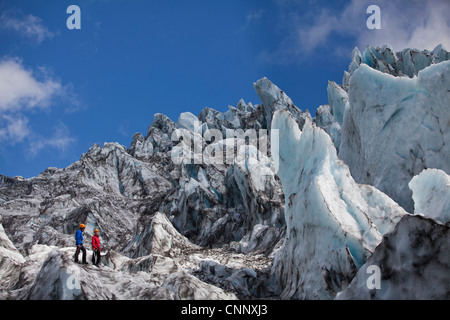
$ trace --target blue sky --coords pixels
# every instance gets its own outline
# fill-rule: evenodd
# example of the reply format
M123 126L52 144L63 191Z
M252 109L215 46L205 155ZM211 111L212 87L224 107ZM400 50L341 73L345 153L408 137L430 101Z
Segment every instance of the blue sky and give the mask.
M358 46L390 44L398 51L406 46L432 50L439 42L450 48L449 1L368 1L234 0L220 1L202 0L182 1L168 0L162 1L78 0L0 1L0 175L32 177L51 166L64 167L75 161L95 143L116 141L128 147L135 132L146 133L155 113L163 112L176 122L180 112L189 111L197 115L205 106L226 112L228 105L236 105L240 98L255 104L261 103L251 84L265 75L288 94L299 108L313 112L319 105L328 103L326 90L328 79L341 83L343 72L347 69L353 47ZM368 30L366 26L366 9L372 3L381 7L382 30ZM74 3L81 8L81 30L68 30L66 8Z

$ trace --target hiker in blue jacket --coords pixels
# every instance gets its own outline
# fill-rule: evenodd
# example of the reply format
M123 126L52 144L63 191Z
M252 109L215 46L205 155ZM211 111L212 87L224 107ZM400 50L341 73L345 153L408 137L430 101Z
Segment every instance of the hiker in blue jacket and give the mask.
M74 257L75 262L78 263L78 257L81 250L82 252L82 264L88 264L86 261L86 249L84 248L83 241L83 233L85 229L85 225L84 224L80 224L80 228L77 231L75 235L76 244L77 248Z

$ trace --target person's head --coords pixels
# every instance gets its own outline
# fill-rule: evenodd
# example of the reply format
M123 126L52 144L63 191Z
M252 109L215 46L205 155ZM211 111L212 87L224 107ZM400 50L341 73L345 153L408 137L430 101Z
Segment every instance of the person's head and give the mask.
M83 233L85 229L85 225L84 224L80 224L80 229Z
M96 236L99 236L99 231L100 230L96 229L95 228L94 233Z

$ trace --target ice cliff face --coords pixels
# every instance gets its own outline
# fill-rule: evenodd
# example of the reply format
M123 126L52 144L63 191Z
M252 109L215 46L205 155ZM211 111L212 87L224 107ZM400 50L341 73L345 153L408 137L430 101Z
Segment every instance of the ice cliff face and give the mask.
M337 156L336 151L330 138L322 129L318 128L310 122L306 122L301 132L293 118L286 110L275 112L271 128L280 130L280 140L285 141L280 148L280 168L278 174L281 180L286 199L286 241L275 257L273 271L279 280L283 298L308 299L326 299L333 298L337 292L347 285L381 240L383 234L390 231L396 223L406 212L387 196L372 187L355 183L348 168Z
M395 54L389 47L368 48L361 54L356 48L342 85L330 82L328 88L329 105L319 107L315 118L297 108L287 94L265 77L253 85L263 104L257 106L242 100L224 112L205 107L198 116L186 111L173 121L163 114L156 114L146 133L135 133L128 148L117 143L94 145L76 162L64 169L50 168L32 179L0 177L0 299L234 299L238 298L331 299L340 291L339 298L365 297L369 298L422 297L420 293L408 295L410 283L420 286L436 270L440 283L448 283L448 273L441 272L448 262L443 254L448 246L448 232L449 154L450 55L441 46L430 52L407 49ZM80 223L86 224L85 243L89 244L95 227L101 230L104 265L99 268L73 264L74 233ZM370 292L362 286L368 263L383 263L385 291ZM436 292L424 292L423 297L449 297L448 288L437 285ZM411 272L410 278L401 278L399 272ZM271 141L271 133L278 133L279 141Z
M378 72L362 64L354 73L350 80L349 101L350 108L344 122L339 155L349 165L356 180L365 183L373 185L388 194L406 209L412 211L411 191L406 187L412 177L427 168L438 168L450 173L450 163L448 159L450 147L446 142L450 139L448 101L450 101L450 60L421 70L416 78L398 78Z
M369 184L384 192L409 212L413 212L413 204L408 184L411 178L427 168L438 168L450 174L450 147L448 143L450 136L450 114L449 110L450 90L450 56L440 45L431 52L406 49L395 54L389 46L378 48L369 47L361 54L358 49L354 50L348 72L345 73L342 87L331 81L328 87L329 107L324 107L318 111L318 125L330 134L342 160L348 165L355 180L359 183Z
M345 74L343 87L331 82L328 88L330 105L319 107L314 124L306 122L300 131L292 116L284 110L275 112L271 128L280 130L280 168L278 172L285 193L286 237L283 247L276 253L272 271L276 278L283 298L317 299L332 298L341 290L345 289L359 268L356 291L349 290L340 297L357 298L362 290L371 297L386 298L418 298L427 278L435 269L441 282L436 292L424 290L423 297L445 298L449 296L445 252L448 242L446 228L430 235L430 229L441 221L448 221L447 195L448 189L449 152L447 143L450 132L449 91L450 63L447 52L438 46L432 53L406 50L394 56L388 47L374 49L369 47L362 55L355 49L349 71ZM375 263L383 263L396 271L385 271L387 291L368 292L366 267ZM392 198L412 213L414 199L417 214L426 215L436 220L421 220L415 217L413 223L397 222L407 214ZM404 242L404 246L395 250L381 249L389 238ZM430 237L434 240L417 249L414 237ZM390 276L397 277L409 272L415 273L405 281L388 280ZM408 285L417 285L419 289L413 294L407 293ZM393 264L395 259L404 260L405 270ZM423 278L420 274L423 265L429 274ZM443 170L421 170L432 167ZM408 183L415 194L412 198ZM442 260L444 267L438 267Z

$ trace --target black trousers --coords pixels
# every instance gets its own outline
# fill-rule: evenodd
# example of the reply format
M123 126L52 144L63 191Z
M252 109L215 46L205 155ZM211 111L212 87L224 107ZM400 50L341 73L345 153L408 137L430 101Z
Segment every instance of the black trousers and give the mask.
M87 263L86 258L86 250L83 245L79 245L81 246L77 246L77 247L74 258L76 263L77 261L78 263L78 259L80 251L82 251L82 261L83 263Z
M94 249L96 250L93 250L92 259L92 263L97 266L100 264L101 260L101 254L99 250L98 249Z

